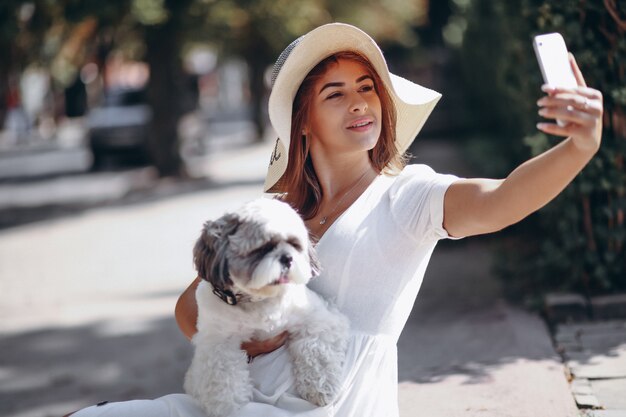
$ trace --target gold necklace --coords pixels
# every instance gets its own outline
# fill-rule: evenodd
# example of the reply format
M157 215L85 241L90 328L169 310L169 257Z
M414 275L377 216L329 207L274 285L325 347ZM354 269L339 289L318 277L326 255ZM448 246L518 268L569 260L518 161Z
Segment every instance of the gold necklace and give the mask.
M327 221L328 217L330 217L336 211L339 206L349 194L351 194L354 189L360 184L365 177L367 173L370 169L368 168L361 176L356 182L355 184L350 187L348 191L347 190L344 194L334 207L332 211L328 214L327 215L322 217L319 223L320 225L324 225Z

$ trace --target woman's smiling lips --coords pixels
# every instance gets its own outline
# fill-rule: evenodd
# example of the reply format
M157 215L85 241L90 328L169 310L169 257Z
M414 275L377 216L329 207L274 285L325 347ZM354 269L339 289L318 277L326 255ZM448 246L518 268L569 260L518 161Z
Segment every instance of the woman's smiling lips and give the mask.
M347 129L354 131L361 132L366 131L372 128L374 122L372 118L366 117L364 118L360 118L353 121L347 126Z

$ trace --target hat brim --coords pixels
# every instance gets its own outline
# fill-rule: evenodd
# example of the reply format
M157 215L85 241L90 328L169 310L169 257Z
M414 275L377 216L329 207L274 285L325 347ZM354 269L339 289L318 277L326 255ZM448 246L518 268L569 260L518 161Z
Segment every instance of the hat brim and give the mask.
M269 99L268 111L271 123L279 138L276 143L265 180L264 191L269 192L283 191L277 186L287 167L291 131L292 103L299 88L306 75L322 60L338 52L349 51L357 52L367 58L383 81L392 98L397 113L396 136L396 145L400 153L404 153L420 131L441 96L438 92L427 88L390 73L381 50L372 38L361 30L353 26L341 23L332 23L318 27L302 37L284 62L277 75Z

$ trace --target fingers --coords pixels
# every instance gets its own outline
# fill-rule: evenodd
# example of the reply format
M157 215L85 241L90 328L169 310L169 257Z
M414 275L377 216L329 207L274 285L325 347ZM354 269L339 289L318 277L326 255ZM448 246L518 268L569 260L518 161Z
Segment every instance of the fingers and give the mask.
M568 53L569 61L573 72L577 82L578 86L582 87L586 87L586 83L583 76L581 71L580 70L572 53Z
M573 132L574 127L570 125L586 128L594 127L602 117L603 111L602 94L597 90L584 86L580 86L576 88L567 88L544 85L541 89L548 94L536 102L541 107L538 114L547 119L557 120L565 122L568 126L560 126L542 123L541 126L551 125L550 129L540 128L544 132L557 135L568 135L574 133L580 134L583 132ZM567 132L564 128L568 128Z
M579 136L585 134L588 128L584 127L574 124L570 123L563 126L559 126L558 124L548 123L538 123L537 128L545 133L556 136L568 137L569 136Z
M272 339L275 343L277 345L280 347L281 346L286 342L289 335L288 331L283 331L283 332L276 336Z
M589 99L598 100L602 100L602 94L598 90L584 86L582 86L575 88L556 87L549 85L545 84L540 88L550 96L554 96L562 94L568 94L581 95Z
M278 335L268 339L260 341L255 339L245 342L241 343L241 349L246 351L250 357L255 357L261 354L269 353L277 349L286 343L289 334L286 330Z
M569 54L569 59L578 87L570 88L543 85L542 89L547 95L538 100L537 105L541 107L538 114L547 119L556 120L564 123L538 123L537 127L540 131L555 136L570 137L577 148L587 151L596 152L600 145L602 133L603 103L602 93L592 88L587 87L583 76L572 54Z
M547 119L558 120L570 123L574 123L585 126L591 126L595 124L596 118L595 116L582 111L576 110L573 107L569 106L568 107L550 108L543 108L539 110L538 114Z
M569 123L563 126L550 123L538 123L536 128L545 133L551 135L571 138L575 146L582 151L594 153L599 149L601 138L601 125L597 125L596 127L586 127L573 123Z
M546 108L562 108L570 111L574 110L578 110L594 116L599 116L602 112L602 103L598 100L594 99L590 99L582 95L570 94L565 93L557 96L546 96L537 101L537 105Z

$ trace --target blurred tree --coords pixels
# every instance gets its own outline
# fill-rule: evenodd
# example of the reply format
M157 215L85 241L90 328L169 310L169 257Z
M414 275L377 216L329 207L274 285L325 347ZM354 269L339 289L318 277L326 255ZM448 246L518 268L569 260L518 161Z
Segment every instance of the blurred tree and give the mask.
M162 1L138 0L112 0L105 3L66 0L53 2L42 0L27 1L13 0L2 4L0 42L0 98L6 95L9 76L13 73L20 73L29 64L38 63L49 67L54 81L53 88L63 90L75 84L81 67L87 59L96 59L106 87L108 83L105 75L104 66L110 52L115 49L126 49L126 53L132 57L147 60L150 65L151 75L148 98L153 112L150 140L148 151L152 161L161 176L181 176L183 167L177 147L177 127L180 114L178 103L180 76L181 27L188 6L192 0L168 1L166 5Z
M136 0L132 5L143 26L146 49L145 57L150 69L150 75L148 89L148 101L153 111L149 140L149 153L161 176L180 176L185 174L179 150L178 131L178 123L183 112L181 96L185 93L181 55L183 30L185 26L188 9L193 0Z
M392 43L413 46L417 45L418 41L413 28L427 23L429 0L419 0L408 2L401 0L390 0L383 2L368 0L359 1L351 0L335 1L313 0L298 2L287 0L207 0L196 1L190 10L192 15L199 17L203 31L196 32L196 36L206 36L216 44L222 56L234 55L243 57L249 66L250 82L254 119L260 138L265 124L263 108L266 98L265 71L274 61L282 50L293 40L317 26L334 21L341 21L359 26L375 38L383 45Z
M42 37L42 33L51 25L51 19L46 13L42 13L35 8L33 4L19 0L6 0L0 3L0 126L3 126L7 108L7 100L9 93L9 80L19 74L26 63L32 61L35 57L32 51L37 50L36 46Z
M148 151L161 176L185 175L178 149L177 126L182 111L181 98L183 76L181 55L187 42L208 42L214 45L221 56L239 56L245 59L249 67L254 120L260 137L265 124L263 108L266 96L265 72L284 47L298 36L321 24L337 20L357 25L367 31L384 46L392 43L414 48L420 42L414 29L428 23L429 0L389 0L382 2L371 0L353 1L310 0L303 2L284 0L112 0L105 2L66 0L5 0L0 7L0 97L12 66L14 71L20 71L27 62L38 60L51 66L55 81L64 87L72 84L85 58L95 56L101 67L112 49L125 49L132 55L145 59L150 67L148 98L154 113Z
M13 61L13 47L12 42L16 37L18 30L18 24L17 14L14 2L7 1L0 4L0 126L3 126L6 115L9 95L9 74L11 71L11 64Z
M118 0L102 4L79 2L69 0L61 1L31 0L8 0L0 3L0 100L3 104L9 79L20 75L28 65L45 66L49 69L53 79L52 89L56 92L61 91L74 83L85 58L89 53L89 49L102 38L103 28L116 26L126 13L125 1ZM2 124L4 106L0 106L0 127Z
M453 22L463 22L458 45L469 91L472 95L476 119L491 130L492 140L480 150L493 149L488 153L483 151L479 161L482 166L496 166L491 159L502 162L496 165L503 168L488 175L505 176L521 160L545 151L563 139L537 132L535 125L540 119L536 113L536 101L541 95L541 75L532 47L532 37L540 33L559 32L563 35L589 85L603 92L604 106L603 142L599 151L573 182L551 203L513 228L514 236L496 261L511 296L524 298L533 303L541 302L541 295L551 291L576 291L588 296L626 290L626 166L626 44L626 0L581 1L553 0L453 0L458 10Z

